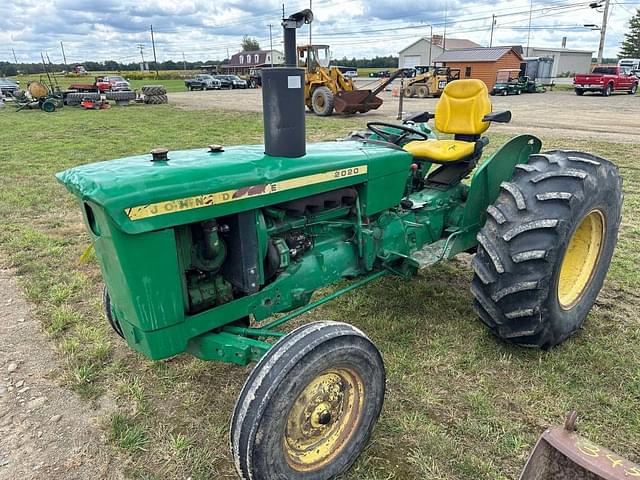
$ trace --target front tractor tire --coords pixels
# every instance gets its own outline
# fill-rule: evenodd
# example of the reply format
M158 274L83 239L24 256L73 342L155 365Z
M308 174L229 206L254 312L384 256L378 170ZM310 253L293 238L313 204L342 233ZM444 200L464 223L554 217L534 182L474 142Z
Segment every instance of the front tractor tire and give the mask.
M316 88L313 92L312 97L312 108L314 113L319 116L328 116L332 115L334 108L334 99L333 94L328 87L321 86Z
M487 210L487 221L478 235L478 250L472 264L475 272L471 289L475 299L474 306L481 319L498 337L522 346L549 348L559 344L581 327L602 286L615 248L620 221L622 201L622 186L617 167L609 161L583 152L567 151L554 151L530 156L528 164L517 165L511 181L502 183L499 198Z
M366 445L381 411L385 389L385 373L382 357L372 342L361 332L348 324L333 322L316 322L302 326L283 337L263 356L249 376L239 396L231 419L230 432L231 448L238 474L245 480L327 480L347 470L355 461Z

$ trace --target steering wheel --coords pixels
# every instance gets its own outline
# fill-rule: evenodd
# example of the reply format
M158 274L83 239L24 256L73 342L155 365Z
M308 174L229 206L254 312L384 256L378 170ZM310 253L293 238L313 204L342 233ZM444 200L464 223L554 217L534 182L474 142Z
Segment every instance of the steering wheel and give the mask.
M425 140L429 140L431 137L425 132L400 124L394 124L383 122L368 122L366 126L371 131L386 141L393 144L398 145L406 138L411 135L416 135ZM400 134L395 134L382 130L377 127L387 127L404 132Z

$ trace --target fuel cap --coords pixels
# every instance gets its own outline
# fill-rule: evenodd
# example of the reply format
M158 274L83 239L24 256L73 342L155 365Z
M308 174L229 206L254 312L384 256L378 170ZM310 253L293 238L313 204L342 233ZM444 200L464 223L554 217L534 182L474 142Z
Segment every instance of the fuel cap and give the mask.
M152 150L151 149L152 160L153 162L158 161L167 161L168 159L168 154L169 150L168 149L163 147L159 147Z

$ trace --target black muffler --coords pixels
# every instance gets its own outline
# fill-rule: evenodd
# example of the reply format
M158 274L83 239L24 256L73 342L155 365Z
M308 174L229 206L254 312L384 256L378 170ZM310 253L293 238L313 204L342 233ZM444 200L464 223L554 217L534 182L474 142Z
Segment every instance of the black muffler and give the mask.
M262 70L262 86L265 154L272 156L295 158L304 156L306 152L305 124L304 81L305 70L297 67L296 38L296 29L311 22L313 18L312 10L306 9L292 15L282 21L284 32L285 68L267 68Z

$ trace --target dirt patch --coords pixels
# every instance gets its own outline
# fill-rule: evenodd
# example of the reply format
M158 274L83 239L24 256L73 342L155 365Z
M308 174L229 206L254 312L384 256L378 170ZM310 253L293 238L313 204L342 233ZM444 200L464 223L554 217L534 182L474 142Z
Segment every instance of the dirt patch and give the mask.
M93 410L76 395L58 384L62 369L49 341L41 330L41 323L35 318L16 283L11 270L0 267L0 291L4 292L0 300L0 406L0 479L103 479L123 479L118 463L98 426L99 418L107 413L103 409Z
M640 130L637 110L640 106L640 96L632 96L625 94L617 94L607 97L596 95L586 95L579 97L572 92L562 91L555 91L542 94L525 94L517 96L499 97L492 97L494 111L509 110L514 114L511 124L493 124L492 131L510 133L530 133L537 135L591 139L621 143L640 143ZM177 92L168 94L170 103L180 108L191 110L217 109L239 111L261 112L262 106L261 90L251 90ZM368 112L363 118L375 120L395 121L398 111L398 100L387 91L380 94L384 102L379 110ZM404 112L409 113L424 111L434 112L437 99L425 99L409 98L404 100ZM327 121L340 121L340 116L327 117ZM362 88L367 84L361 83L358 87Z

